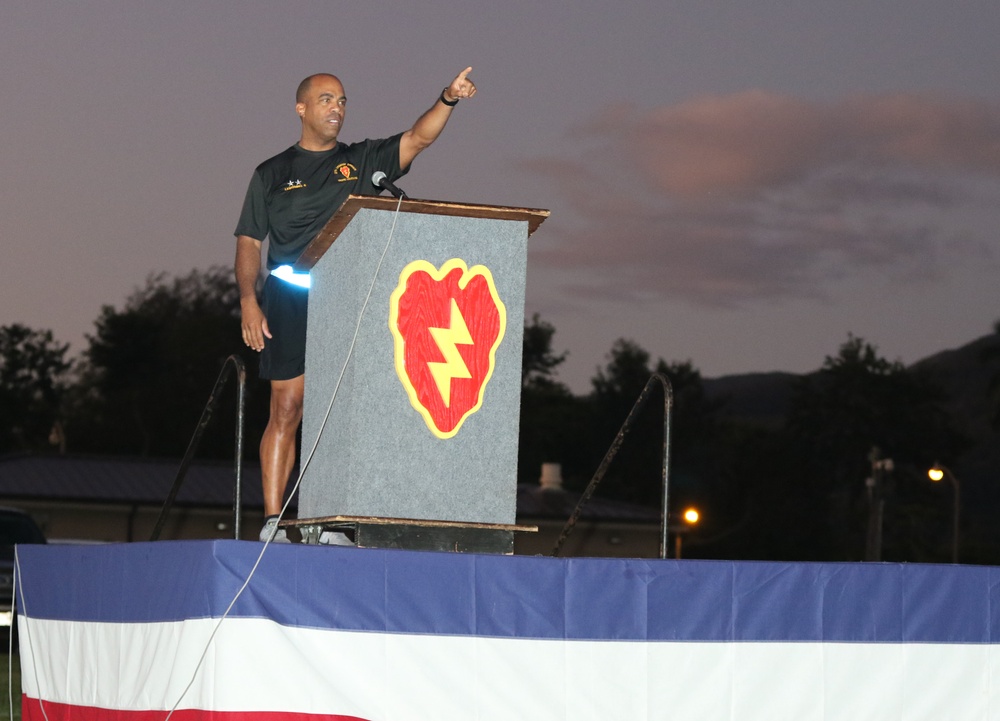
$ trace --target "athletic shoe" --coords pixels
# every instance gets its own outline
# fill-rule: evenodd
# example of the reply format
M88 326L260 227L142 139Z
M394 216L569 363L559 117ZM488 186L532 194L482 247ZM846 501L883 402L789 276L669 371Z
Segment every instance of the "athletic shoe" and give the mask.
M355 543L350 540L347 535L341 532L331 531L324 531L320 534L319 543L323 545L350 546L355 546Z
M278 518L271 518L266 521L260 533L259 540L264 543L270 539L272 543L290 543L287 537L286 530L278 527Z

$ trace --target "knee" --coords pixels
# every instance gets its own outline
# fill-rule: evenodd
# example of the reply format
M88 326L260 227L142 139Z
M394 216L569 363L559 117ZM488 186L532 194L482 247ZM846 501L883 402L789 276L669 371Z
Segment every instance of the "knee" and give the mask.
M292 392L272 392L270 407L270 421L284 427L297 427L302 417L303 400L302 395Z

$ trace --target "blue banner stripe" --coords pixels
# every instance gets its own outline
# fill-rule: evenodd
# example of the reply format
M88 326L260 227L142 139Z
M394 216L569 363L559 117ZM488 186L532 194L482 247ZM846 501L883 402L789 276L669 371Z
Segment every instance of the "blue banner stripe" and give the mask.
M377 632L577 640L934 643L1000 643L998 584L1000 570L986 567L877 564L825 564L541 558L276 545L270 546L252 582L230 615L269 618L283 625ZM194 541L78 546L18 546L25 612L30 617L91 622L146 623L221 616L246 578L262 546L256 542Z

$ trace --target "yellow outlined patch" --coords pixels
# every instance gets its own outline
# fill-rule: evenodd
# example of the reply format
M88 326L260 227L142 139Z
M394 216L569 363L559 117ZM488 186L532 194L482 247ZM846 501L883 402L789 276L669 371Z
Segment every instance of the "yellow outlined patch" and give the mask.
M394 339L394 358L396 371L414 409L418 411L433 434L442 439L454 437L468 417L482 406L485 388L495 369L495 353L504 336L506 327L506 309L497 292L491 272L485 266L477 265L470 269L462 259L450 259L439 270L425 260L412 261L400 272L399 283L390 298L389 327Z

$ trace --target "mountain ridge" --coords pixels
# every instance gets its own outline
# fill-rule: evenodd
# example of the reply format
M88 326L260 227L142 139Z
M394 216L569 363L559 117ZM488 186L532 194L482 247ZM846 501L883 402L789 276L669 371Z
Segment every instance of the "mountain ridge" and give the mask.
M991 382L1000 383L1000 333L993 333L973 340L961 346L936 352L907 366L908 370L926 374L945 393L944 408L969 438L971 445L954 463L950 469L961 482L963 503L971 515L980 515L984 520L996 509L1000 508L1000 428L994 427L993 420L1000 412L1000 393L991 390ZM723 419L752 423L776 429L782 426L790 404L794 385L798 380L816 374L819 370L809 373L763 372L729 375L702 381L707 400L722 404L720 412Z

